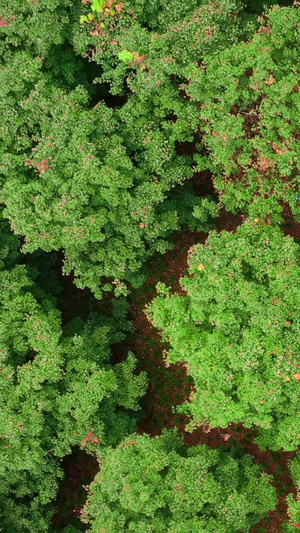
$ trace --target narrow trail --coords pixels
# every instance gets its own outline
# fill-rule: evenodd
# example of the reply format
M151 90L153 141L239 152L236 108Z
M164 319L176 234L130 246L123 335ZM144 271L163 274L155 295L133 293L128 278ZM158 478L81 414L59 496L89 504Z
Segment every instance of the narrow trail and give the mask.
M60 485L56 500L56 511L52 520L52 525L53 529L59 531L71 524L80 531L85 531L88 527L80 521L81 512L87 498L87 489L90 484L99 470L99 465L96 457L90 455L83 451L76 448L73 452L64 458L62 462L62 466L65 476Z
M160 280L170 286L177 292L184 294L178 280L184 275L187 267L187 256L189 248L197 242L204 242L206 235L202 233L193 232L186 230L179 235L174 249L167 252L162 263L154 259L152 272L145 285L134 293L131 301L130 316L134 323L136 336L131 348L140 362L139 369L147 371L150 385L146 394L142 401L142 407L146 414L139 426L139 431L154 435L160 433L162 428L171 428L176 427L186 421L186 417L173 413L172 407L181 404L188 399L191 389L192 381L186 374L185 362L174 365L168 365L164 356L168 349L168 345L162 340L160 332L152 326L145 313L146 308L156 295L156 285Z
M277 491L279 496L278 502L276 508L272 511L269 512L268 520L264 519L251 529L250 533L279 533L282 531L281 526L284 521L288 520L287 507L285 499L287 494L291 493L296 497L297 492L290 475L289 470L289 462L296 452L271 452L267 451L263 452L253 443L252 443L245 447L247 452L253 456L255 462L261 464L265 472L273 476L273 485Z

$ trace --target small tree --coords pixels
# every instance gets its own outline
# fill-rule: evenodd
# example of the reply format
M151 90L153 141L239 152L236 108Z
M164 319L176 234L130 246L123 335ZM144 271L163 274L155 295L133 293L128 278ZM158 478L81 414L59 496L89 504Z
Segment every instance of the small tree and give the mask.
M235 234L224 232L212 232L204 245L196 245L190 250L188 275L180 281L187 293L186 297L169 293L164 285L157 286L160 293L148 311L155 326L162 330L163 336L172 345L167 357L171 363L186 361L188 371L195 381L195 390L183 409L192 416L190 428L206 423L214 427L225 427L232 423L243 423L246 427L259 426L260 435L257 441L261 446L276 450L282 447L288 450L296 449L300 442L299 430L300 424L298 401L300 373L299 317L300 295L299 289L300 277L299 246L289 237L285 237L278 227L269 226L257 218L252 218L238 228Z
M276 493L269 483L269 476L261 474L260 467L252 463L250 456L244 455L238 458L226 450L212 450L205 445L201 445L187 449L174 431L165 431L162 436L153 438L147 436L131 435L115 449L107 450L101 459L101 470L90 487L91 494L83 512L84 521L91 524L92 533L125 531L163 533L170 531L178 533L188 533L192 531L207 533L232 533L240 531L246 532L263 516L276 505Z

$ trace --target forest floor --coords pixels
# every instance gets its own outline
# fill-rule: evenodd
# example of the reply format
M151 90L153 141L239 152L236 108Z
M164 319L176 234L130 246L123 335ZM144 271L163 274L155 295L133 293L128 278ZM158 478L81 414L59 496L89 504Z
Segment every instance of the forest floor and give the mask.
M185 363L168 364L166 357L168 346L162 339L159 331L152 325L145 312L147 307L156 295L156 283L163 282L178 293L184 293L179 281L187 270L188 250L197 243L204 244L208 234L201 232L194 232L186 229L175 235L175 246L163 256L157 254L150 263L151 274L143 286L132 291L130 298L130 309L129 318L134 322L135 336L112 348L114 362L122 361L129 349L133 351L138 360L138 370L145 370L148 376L149 384L147 392L141 402L144 415L138 426L139 433L147 433L154 436L160 434L163 428L177 428L188 447L204 443L211 447L223 445L228 446L238 442L243 445L254 461L260 464L265 472L273 475L275 486L279 494L279 501L275 510L270 512L268 519L263 520L251 529L251 533L281 533L281 522L288 518L285 500L287 493L296 491L288 471L288 464L294 452L279 452L261 451L254 442L256 432L239 425L232 425L225 429L204 426L191 433L184 431L189 418L176 412L176 407L187 401L192 389L192 381L187 374ZM85 526L79 521L80 511L86 500L87 492L84 488L92 481L97 471L97 460L77 450L64 461L65 479L62 484L58 499L58 507L54 522L55 527L59 530L71 522L79 529L86 530ZM233 215L223 210L215 222L217 231L228 231L235 232L244 219L244 215ZM284 207L285 222L282 227L285 234L291 236L300 242L300 224L295 222L288 208ZM88 299L86 292L75 290L70 276L65 282L64 302L70 301L68 296L74 298L74 291L81 293L78 304L82 312ZM66 323L70 318L67 309L62 309Z

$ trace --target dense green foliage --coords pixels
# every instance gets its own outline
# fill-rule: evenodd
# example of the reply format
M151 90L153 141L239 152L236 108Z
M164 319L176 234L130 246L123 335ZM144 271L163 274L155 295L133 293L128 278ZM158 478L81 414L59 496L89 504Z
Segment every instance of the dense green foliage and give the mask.
M263 27L250 38L258 24L254 17L242 11L242 3L232 0L210 3L191 0L185 3L175 1L158 10L156 2L147 7L142 3L119 4L114 17L104 10L95 11L94 20L82 25L77 18L80 10L79 2L26 3L10 2L5 11L4 67L2 71L3 159L1 167L5 183L2 194L7 216L16 234L25 236L24 251L64 249L66 272L75 271L78 287L89 286L99 298L104 290L111 290L111 283L100 283L108 278L113 280L117 294L127 294L122 280L138 285L144 279L141 268L154 251L164 252L168 247L167 236L185 222L204 230L214 205L195 196L187 181L198 171L209 169L214 173L214 184L227 208L235 210L250 202L254 194L272 194L289 202L296 215L295 189L298 185L297 112L299 107L297 85L297 48L299 13L296 9L271 11ZM112 108L103 88L108 82L112 94L123 95L123 105ZM181 154L179 143L194 143L196 151L195 155ZM182 204L174 188L179 185L186 201ZM38 21L43 17L43 33L39 33ZM54 32L47 29L51 19L54 23Z
M289 203L298 221L300 221L300 209L295 197L300 185L299 174L300 158L298 138L298 119L300 107L299 82L299 55L297 51L300 41L299 25L300 13L297 9L279 10L278 6L269 12L266 19L250 41L236 44L214 57L209 59L205 65L190 71L185 88L192 101L197 102L201 109L201 128L204 132L204 143L209 152L207 159L214 174L214 183L220 194L221 202L230 210L237 210L245 207L257 195L269 195ZM197 154L201 169L205 163Z
M129 318L134 316L136 291L148 277L154 262L174 245L178 235L209 233L207 240L189 250L189 266L178 295L159 282L158 295L148 309L149 318L169 344L166 365L182 363L195 384L181 411L189 416L188 431L205 425L224 428L235 422L254 429L260 449L296 450L300 444L299 384L300 380L300 275L299 224L300 220L299 83L300 12L297 1L220 0L8 0L1 5L0 22L0 190L1 213L0 226L0 378L1 390L0 431L0 530L4 533L38 533L55 530L56 497L64 473L62 460L76 448L99 458L100 471L92 485L81 528L91 520L93 533L121 531L218 533L246 532L277 503L268 477L239 448L212 450L204 446L185 447L173 431L156 438L137 435L141 398L147 389L146 361L137 362L148 349L132 350L132 342L142 345ZM285 526L288 533L300 525L298 500L291 494L287 497L290 520ZM244 221L236 232L221 231L224 208ZM299 492L299 458L296 454L290 465L293 480ZM283 233L286 213L292 213L295 239ZM157 401L156 385L151 382L146 401ZM79 525L71 520L63 532L74 533Z
M6 532L36 532L47 531L52 513L43 507L54 498L62 472L59 465L59 459L69 453L76 444L91 451L100 445L116 445L126 433L135 429L135 418L128 410L138 410L137 400L143 393L146 385L144 374L134 375L136 362L131 352L125 361L113 367L110 363L110 345L123 339L125 335L121 330L125 309L117 305L112 317L94 315L85 323L80 319L74 320L63 333L61 328L59 311L55 307L55 300L44 292L33 280L34 272L29 272L25 265L12 263L20 255L16 249L17 242L7 231L7 223L2 221L1 233L2 245L2 268L0 274L1 298L0 330L1 346L1 413L0 417L1 445L1 524Z
M92 494L86 506L84 514L88 520L92 520L92 533L127 531L138 533L163 533L169 531L180 533L189 533L193 531L200 533L232 533L242 531L246 533L267 511L275 507L276 495L266 474L261 474L259 466L252 463L250 456L244 454L239 460L225 450L213 450L204 445L200 445L187 450L175 432L166 432L160 437L154 437L132 435L113 450L108 450L101 460L101 470L90 487Z
M284 236L279 228L268 225L255 219L248 220L238 228L235 234L227 232L212 232L204 245L195 245L189 255L189 275L181 280L182 287L187 291L187 295L167 294L167 289L163 284L159 288L161 295L156 298L150 310L154 325L163 330L163 334L172 346L167 356L170 362L187 361L189 374L193 377L196 389L186 407L192 416L192 427L207 423L214 427L225 427L231 423L243 423L247 427L257 425L260 429L259 445L273 449L293 450L300 445L299 427L300 423L298 402L300 351L299 339L300 275L300 248L291 238Z
M139 106L133 101L119 110L110 108L101 98L101 89L97 103L93 102L95 91L89 89L91 81L97 81L97 68L89 69L88 60L82 61L79 56L67 57L64 67L52 63L62 55L61 36L53 36L58 47L56 58L53 49L53 43L38 42L39 55L33 55L30 49L9 49L4 56L4 67L2 71L1 105L4 119L2 131L3 155L1 168L4 182L2 198L6 206L6 214L15 233L26 236L23 250L31 252L39 248L46 251L63 249L65 256L65 272L74 269L79 287L89 286L99 298L104 290L111 290L111 283L101 284L101 280L113 279L117 294L127 292L121 278L133 283L140 283L143 277L139 270L145 260L156 250L163 252L170 246L164 238L189 218L178 205L178 194L167 196L175 186L181 184L193 175L189 158L176 152L175 141L187 138L179 132L171 136L172 121L154 116L150 106ZM185 208L199 208L204 222L212 209L206 202L201 210L202 201L186 191L187 199ZM14 42L14 31L23 32L17 23L20 7L16 8L15 19L5 27L8 43ZM73 30L77 38L76 45L81 51L85 41L75 23ZM37 17L38 7L34 5L30 8ZM66 42L71 39L70 32L66 32ZM171 110L168 105L164 114L169 114Z
M110 81L113 93L124 94L124 85L133 93L122 109L122 117L128 108L135 119L146 115L150 124L156 117L166 133L169 147L176 141L195 142L196 152L188 163L195 170L211 169L214 177L214 184L220 195L220 201L230 210L246 209L254 195L271 195L289 203L296 217L300 220L300 211L295 199L295 193L299 187L299 158L297 117L299 112L299 10L292 8L283 10L276 6L258 21L242 10L242 2L227 1L205 2L195 10L196 2L167 3L166 8L148 15L147 25L151 31L145 31L145 13L139 8L129 15L125 6L117 22L103 28L96 24L93 33L104 38L99 51L96 41L92 58L103 67L102 81ZM144 137L139 137L141 146Z

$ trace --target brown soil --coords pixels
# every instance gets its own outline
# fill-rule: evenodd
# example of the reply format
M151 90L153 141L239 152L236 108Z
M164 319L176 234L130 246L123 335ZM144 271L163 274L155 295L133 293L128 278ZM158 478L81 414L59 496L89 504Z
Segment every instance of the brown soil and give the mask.
M300 223L296 222L293 216L290 208L288 204L284 204L282 213L286 222L283 224L282 229L286 235L293 237L296 241L300 242Z
M199 242L204 243L206 235L203 233L186 230L179 235L174 249L167 252L162 265L158 257L153 260L151 274L146 283L132 295L130 315L135 327L135 338L129 347L135 354L139 361L139 369L147 371L149 382L149 388L141 403L146 414L139 426L139 432L146 432L153 435L159 434L164 427L169 428L176 427L186 421L186 417L174 413L172 407L180 404L188 399L191 389L192 383L186 372L185 364L168 365L164 355L169 346L162 339L159 331L153 327L145 312L147 306L156 295L155 285L160 281L164 282L180 294L184 294L183 290L180 285L179 280L187 270L187 255L190 247Z
M254 461L264 465L263 470L274 477L272 483L279 495L278 503L275 510L269 512L268 520L263 519L255 526L251 529L251 533L278 533L283 531L281 526L284 521L288 520L287 507L285 499L287 494L291 493L296 497L297 492L289 473L289 463L295 452L281 452L276 454L269 451L262 452L255 444L252 443L245 447L247 451L254 457Z
M214 187L213 182L213 177L212 173L208 170L204 171L195 173L191 181L192 181L193 189L196 195L196 196L200 197L211 196L214 200L218 201L218 195Z
M76 448L72 453L64 458L62 462L62 466L65 476L60 486L57 497L56 504L57 509L52 522L53 530L60 530L68 525L72 524L80 531L84 531L88 528L81 522L80 517L81 511L86 501L88 493L86 489L90 485L99 469L99 465L96 458Z

